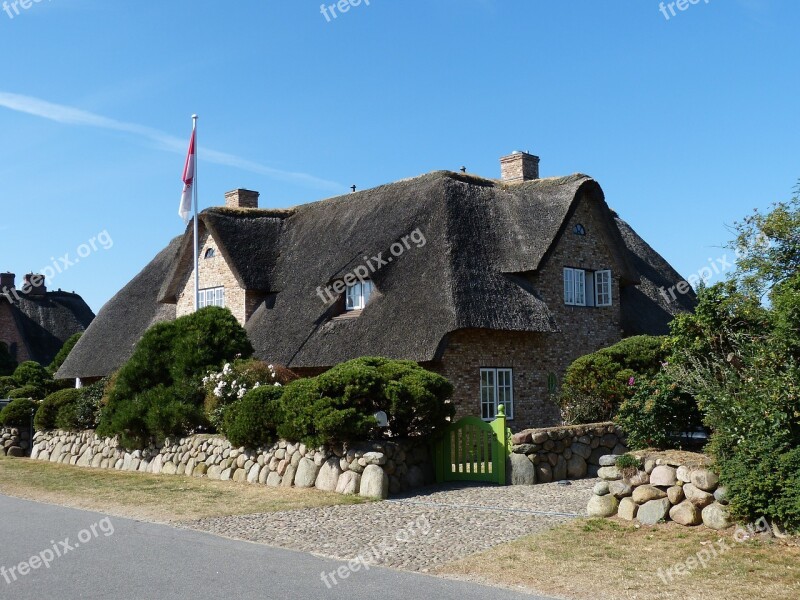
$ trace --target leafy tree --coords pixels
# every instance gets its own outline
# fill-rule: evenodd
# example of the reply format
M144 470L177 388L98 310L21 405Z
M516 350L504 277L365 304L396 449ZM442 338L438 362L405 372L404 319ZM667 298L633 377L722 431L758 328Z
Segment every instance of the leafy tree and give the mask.
M82 333L76 333L66 340L57 354L51 363L47 368L47 370L51 377L56 373L66 359L69 354L82 336Z

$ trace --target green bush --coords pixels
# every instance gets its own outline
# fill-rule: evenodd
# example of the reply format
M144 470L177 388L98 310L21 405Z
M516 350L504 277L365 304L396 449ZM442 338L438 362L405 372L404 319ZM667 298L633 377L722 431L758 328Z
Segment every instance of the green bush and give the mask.
M165 436L183 435L198 427L207 425L203 410L204 393L202 379L209 369L220 368L222 364L239 356L246 358L252 354L252 348L246 334L229 310L217 307L207 307L171 322L157 324L148 330L137 345L132 356L114 377L113 384L107 395L107 402L101 412L98 434L106 436L119 435L123 444L132 447L141 447L153 441L161 441Z
M82 335L82 333L76 333L66 340L52 362L47 368L47 371L51 377L57 372Z
M12 375L17 366L16 360L12 357L7 345L3 342L0 342L0 378Z
M343 363L312 379L297 380L286 386L282 399L284 420L278 428L279 436L292 441L301 441L312 446L363 439L387 433L397 437L434 434L446 425L448 418L453 416L455 407L448 401L453 391L452 385L444 378L428 371L410 361L399 361L382 358L366 357ZM379 430L374 416L379 410L387 413L389 424L388 433Z
M52 379L44 367L33 361L27 361L20 364L13 373L13 377L20 387L28 385L43 388L48 380Z
M634 385L634 395L623 402L615 419L626 434L629 447L636 449L653 448L664 449L682 446L681 434L693 431L702 425L702 417L693 396L683 391L667 370L663 370L651 379L641 380Z
M8 427L27 427L31 423L32 417L38 407L38 402L27 399L16 399L9 403L0 413L0 425Z
M557 399L561 409L563 421L567 424L580 424L607 421L615 415L620 405L633 395L633 385L639 378L647 378L656 374L667 357L664 337L636 336L621 341L614 345L576 359L566 370L562 387Z
M235 446L246 446L252 448L268 446L274 442L278 426L282 419L282 407L281 400L283 393L283 387L267 386L261 386L248 392L240 399L229 405L224 415L224 421L222 431L229 441Z
M43 400L39 406L35 416L34 423L36 430L41 431L50 430L56 428L56 419L60 408L65 405L77 402L81 394L81 390L73 388L58 391L49 395Z
M0 376L0 398L4 399L8 398L8 394L11 390L15 389L19 386L16 381L13 377L9 375L10 376Z
M43 388L32 385L24 385L24 386L10 390L8 393L8 398L15 399L33 399L40 400L44 395Z

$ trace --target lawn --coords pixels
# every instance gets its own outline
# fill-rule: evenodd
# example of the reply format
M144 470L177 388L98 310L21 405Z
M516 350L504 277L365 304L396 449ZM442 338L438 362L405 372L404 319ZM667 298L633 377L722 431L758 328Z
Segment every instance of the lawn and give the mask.
M615 599L749 600L753 598L787 599L800 597L800 548L772 539L751 539L741 542L734 541L732 532L720 533L704 528L688 528L669 523L650 528L616 520L579 519L539 535L520 539L442 567L439 574L525 589L543 594L582 600ZM710 555L712 543L719 547L720 539L731 548L709 559L705 568L695 564L695 568L683 575L673 574L671 580L666 571L705 550L704 556ZM659 576L659 568L666 579L666 584Z
M156 522L173 522L208 517L271 512L364 502L360 497L322 492L314 489L278 488L202 478L184 477L95 469L23 459L0 457L0 493L7 495Z

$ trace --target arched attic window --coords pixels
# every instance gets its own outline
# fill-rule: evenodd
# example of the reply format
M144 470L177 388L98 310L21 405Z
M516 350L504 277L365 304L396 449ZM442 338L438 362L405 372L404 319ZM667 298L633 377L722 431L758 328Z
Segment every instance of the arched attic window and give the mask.
M204 255L204 259L209 259L215 257L215 249L213 248L208 248L205 253Z

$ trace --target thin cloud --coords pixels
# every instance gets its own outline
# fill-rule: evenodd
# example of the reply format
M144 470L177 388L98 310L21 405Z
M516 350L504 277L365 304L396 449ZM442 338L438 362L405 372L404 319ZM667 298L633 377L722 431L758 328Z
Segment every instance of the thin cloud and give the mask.
M123 122L98 115L76 108L57 104L33 97L5 92L0 92L0 107L68 125L91 127L133 134L154 143L163 150L181 154L186 151L186 141L153 128L132 123ZM320 189L341 190L343 186L339 183L319 178L309 174L278 169L245 159L235 155L206 148L201 148L201 159L216 164L227 166L262 175L278 180L301 184Z

